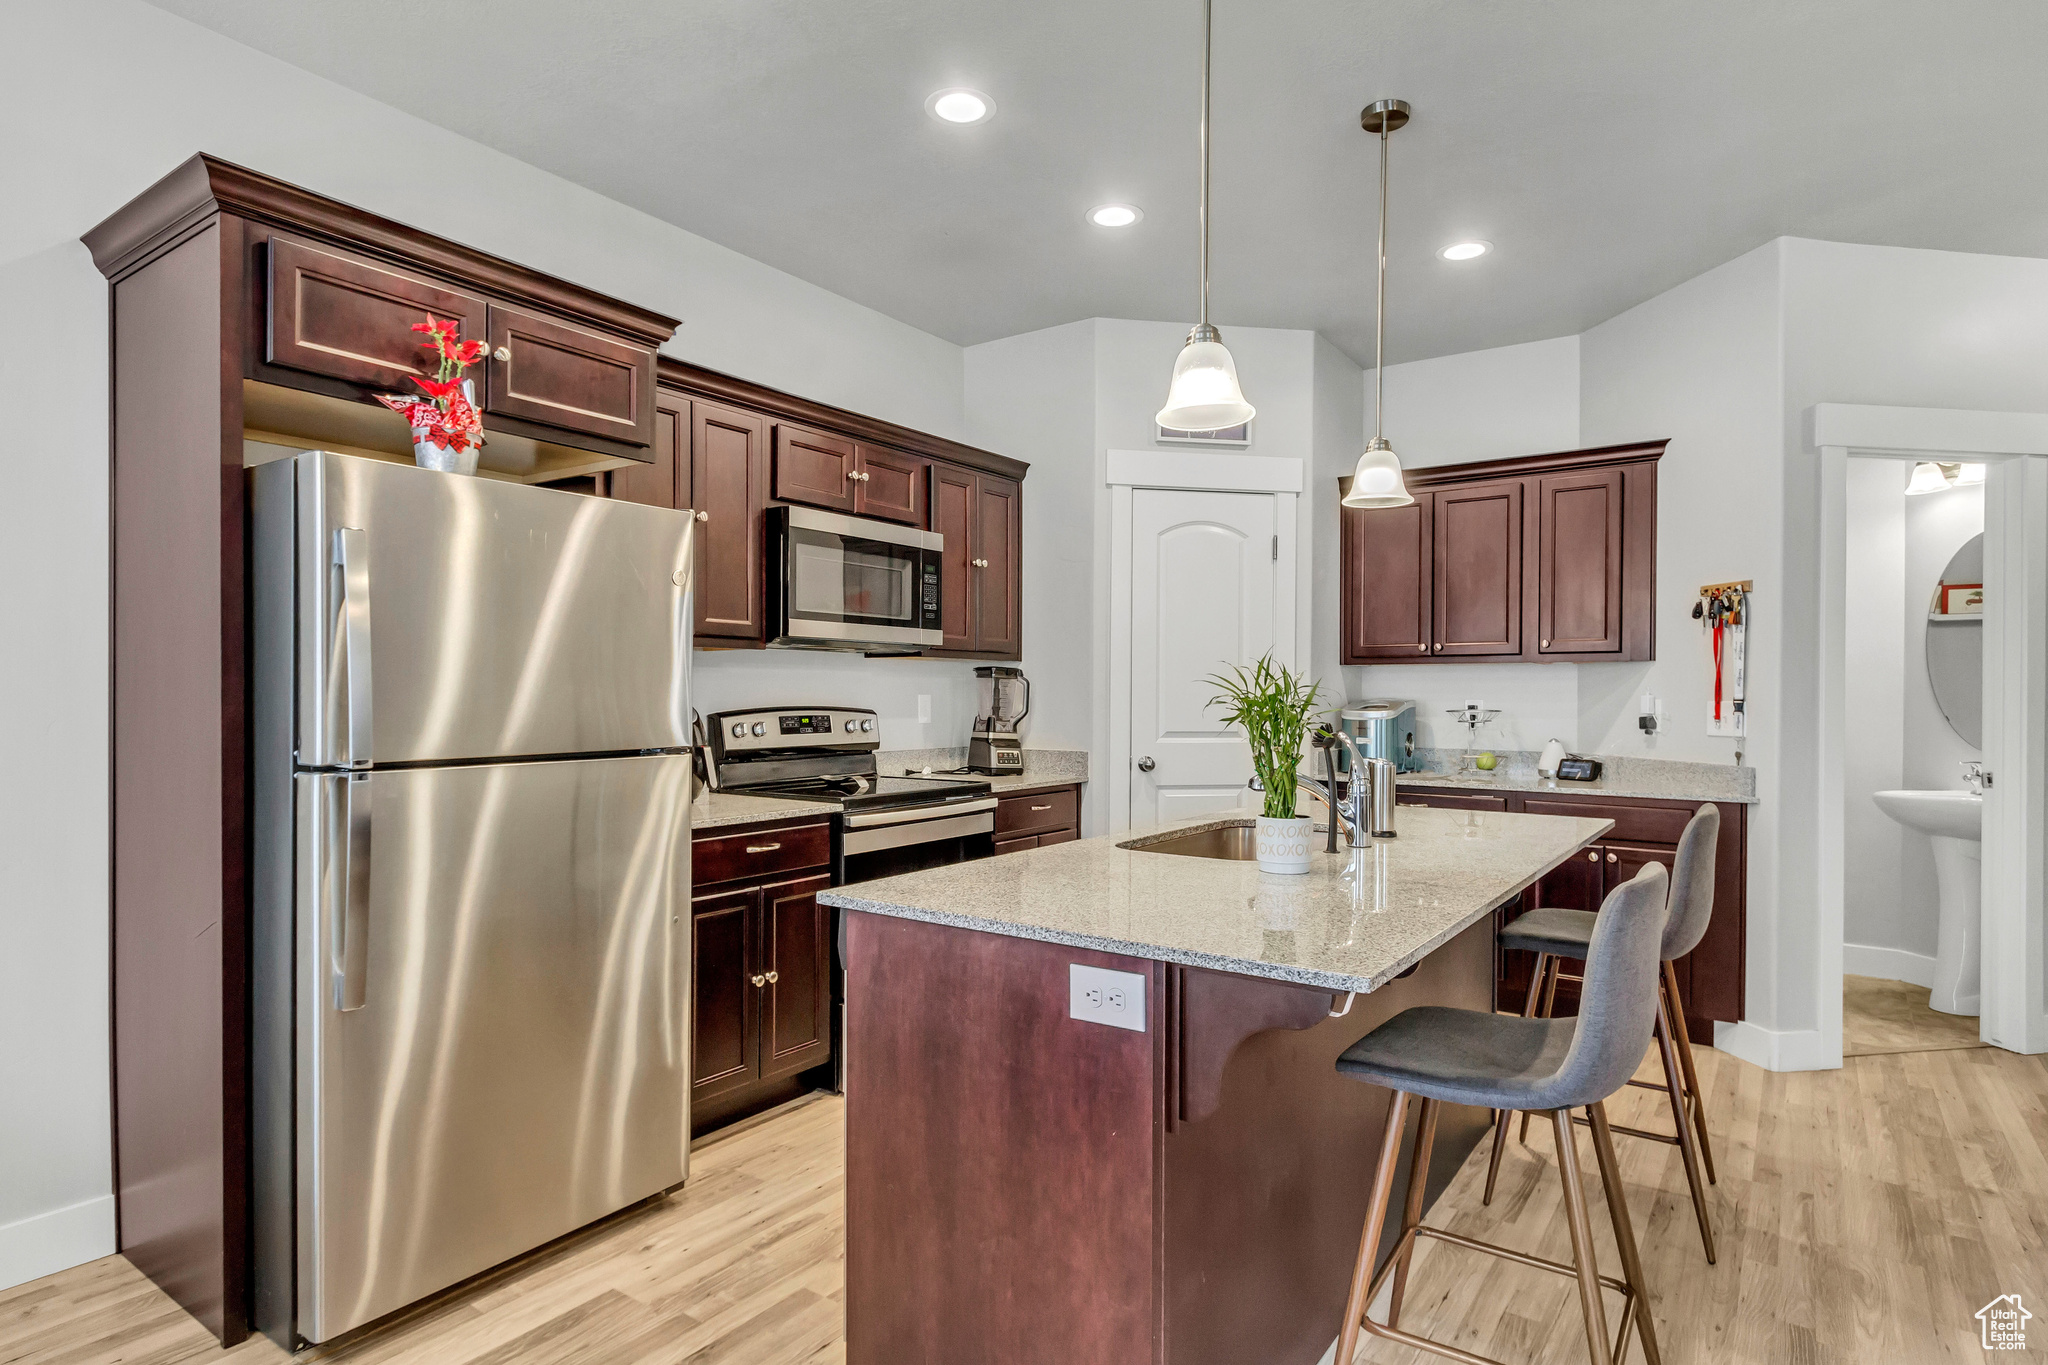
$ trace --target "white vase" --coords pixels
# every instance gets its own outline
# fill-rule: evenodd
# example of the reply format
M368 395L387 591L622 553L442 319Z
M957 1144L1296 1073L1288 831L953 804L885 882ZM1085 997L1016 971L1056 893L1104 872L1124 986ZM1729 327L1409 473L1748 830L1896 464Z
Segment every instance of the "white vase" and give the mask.
M1256 850L1258 866L1262 872L1286 874L1306 874L1310 869L1315 833L1315 822L1312 816L1296 816L1287 818L1256 817Z

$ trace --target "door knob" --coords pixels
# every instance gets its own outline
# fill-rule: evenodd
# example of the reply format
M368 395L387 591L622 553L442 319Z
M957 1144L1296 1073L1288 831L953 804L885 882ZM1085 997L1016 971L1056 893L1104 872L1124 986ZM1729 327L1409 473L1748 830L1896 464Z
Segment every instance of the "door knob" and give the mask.
M767 980L767 976L760 974L756 974L751 977L751 984L758 988L764 986Z
M1149 756L1143 756L1137 762L1137 766L1140 772L1152 772L1155 768L1155 762L1153 758Z
M493 353L493 358L501 363L508 362L511 358L511 352L509 346L500 345Z

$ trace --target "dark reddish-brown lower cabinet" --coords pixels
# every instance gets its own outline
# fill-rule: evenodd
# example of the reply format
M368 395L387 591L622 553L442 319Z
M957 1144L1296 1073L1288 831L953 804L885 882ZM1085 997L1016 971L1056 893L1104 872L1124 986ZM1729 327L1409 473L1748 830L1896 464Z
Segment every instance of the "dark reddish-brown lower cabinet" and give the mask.
M999 797L995 818L995 851L998 855L1064 843L1079 838L1080 787L1076 785L1020 794L1007 794Z
M846 1323L848 1365L1068 1365L1135 1361L1155 1365L1313 1365L1337 1336L1391 1093L1341 1076L1333 1063L1348 1046L1395 1013L1425 1003L1485 1011L1493 1006L1493 928L1488 916L1422 960L1413 974L1353 999L1344 1018L1329 1017L1343 997L1291 984L859 912L847 912ZM1145 980L1146 1031L1123 1030L1068 1017L1072 964L1136 973ZM1438 1124L1427 1195L1433 1201L1488 1128L1488 1110L1445 1105ZM1395 1188L1405 1188L1412 1137L1401 1149Z
M1412 505L1395 508L1342 508L1341 545L1343 620L1342 650L1345 664L1392 660L1405 661L1430 655L1432 639L1433 565L1433 503L1431 494L1418 492Z
M1604 839L1553 870L1494 918L1501 927L1529 908L1552 906L1597 911L1607 895L1653 860L1671 868L1682 831L1701 804L1717 804L1721 817L1715 869L1715 906L1706 933L1694 951L1674 964L1691 1036L1696 1044L1711 1045L1714 1021L1736 1022L1744 1017L1746 962L1746 804L1731 802L1708 803L1557 793L1503 793L1499 796L1403 786L1400 804L1494 810L1612 820L1616 826ZM1500 955L1499 996L1503 1009L1521 1011L1533 970L1533 954L1503 950ZM1558 1014L1576 1013L1577 985L1561 981L1553 1007Z
M828 1084L833 1050L832 963L833 911L818 904L817 895L829 886L830 828L822 823L758 827L716 827L693 840L693 1018L691 1131L706 1132Z

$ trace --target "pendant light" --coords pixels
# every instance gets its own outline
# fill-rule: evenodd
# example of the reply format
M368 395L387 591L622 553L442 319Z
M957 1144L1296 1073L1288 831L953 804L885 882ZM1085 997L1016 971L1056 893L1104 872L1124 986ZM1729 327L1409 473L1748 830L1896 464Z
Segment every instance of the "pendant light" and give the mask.
M1209 267L1210 245L1209 210L1211 49L1212 45L1212 0L1203 0L1204 40L1202 70L1202 106L1200 128L1200 274L1199 323L1189 334L1175 365L1165 406L1155 416L1159 426L1176 431L1211 431L1247 424L1256 413L1242 394L1232 356L1221 341L1220 331L1209 322Z
M1400 460L1382 433L1384 357L1388 141L1389 134L1409 122L1410 105L1397 99L1375 101L1361 112L1361 126L1365 131L1379 135L1380 147L1379 240L1377 262L1375 398L1375 434L1357 461L1350 488L1342 500L1344 506L1367 508L1390 508L1413 504L1415 498L1405 489Z
M1905 490L1906 494L1916 496L1945 491L1953 485L1949 471L1952 467L1940 463L1923 461L1916 464L1909 483Z

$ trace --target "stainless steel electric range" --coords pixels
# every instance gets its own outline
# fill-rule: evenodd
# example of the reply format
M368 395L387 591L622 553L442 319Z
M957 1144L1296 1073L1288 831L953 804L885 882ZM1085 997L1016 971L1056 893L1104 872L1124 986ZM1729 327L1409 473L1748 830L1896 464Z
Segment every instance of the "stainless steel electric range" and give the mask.
M873 710L823 706L720 712L706 718L707 773L713 789L732 793L834 803L844 811L834 849L834 883L844 884L992 856L995 802L989 782L967 776L882 777L876 763L880 734Z

